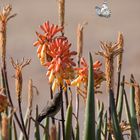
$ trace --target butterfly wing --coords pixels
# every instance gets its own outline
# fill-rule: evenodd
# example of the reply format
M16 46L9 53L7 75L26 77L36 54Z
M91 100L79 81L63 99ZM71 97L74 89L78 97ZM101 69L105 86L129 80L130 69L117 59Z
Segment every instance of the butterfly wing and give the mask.
M109 18L111 15L111 13L106 3L103 3L102 7L101 8L101 16L104 17Z
M97 15L100 16L101 16L101 8L97 6L96 5L95 10Z
M104 17L109 18L111 15L111 13L109 9L104 9L103 11L102 9L101 15Z

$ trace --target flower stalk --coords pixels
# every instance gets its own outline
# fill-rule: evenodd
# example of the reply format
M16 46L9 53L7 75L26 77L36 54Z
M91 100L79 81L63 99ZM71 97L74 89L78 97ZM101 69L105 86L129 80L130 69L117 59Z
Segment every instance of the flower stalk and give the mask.
M59 25L62 27L64 27L65 21L65 0L58 0L58 12L59 16L58 14L59 20ZM64 34L64 29L62 32L62 37Z
M119 96L120 82L121 74L122 67L122 63L123 53L120 53L117 57L117 70L118 78L117 91L116 101L116 105L117 105ZM120 31L118 34L118 42L117 40L118 44L118 48L121 48L123 51L124 46L124 42L123 35Z
M7 24L8 20L17 15L15 14L11 15L11 11L12 9L11 5L6 5L2 10L1 12L0 10L0 48L1 62L2 66L6 71L6 34Z
M1 130L2 128L1 132L2 138L4 140L8 140L8 118L6 114L4 112L2 115L2 124L1 122L2 126Z
M18 59L15 63L12 57L11 59L11 63L13 67L15 70L15 77L14 75L15 81L15 89L17 97L19 109L19 113L23 129L26 140L28 140L28 138L25 125L24 122L22 111L21 102L22 84L23 81L22 76L22 69L26 66L30 64L31 60L32 59L29 59L25 61L24 58L23 58L21 63L18 62Z
M4 79L6 87L5 86L4 94L7 94L7 96L9 100L9 102L12 108L14 108L14 107L11 97L9 87L7 75L6 64L6 41L7 37L6 39L7 27L7 22L12 18L16 16L16 14L11 14L12 8L12 6L10 5L6 5L2 10L1 12L0 10L0 59L2 75ZM23 130L17 115L15 111L14 115L18 125L19 125L19 127L21 130L22 132Z
M102 56L104 58L105 62L105 73L106 81L107 93L109 93L110 89L113 90L114 90L114 58L121 53L122 53L123 49L122 48L118 48L119 43L113 44L110 42L101 42L101 46L100 46L102 50L103 51L99 51L95 54Z

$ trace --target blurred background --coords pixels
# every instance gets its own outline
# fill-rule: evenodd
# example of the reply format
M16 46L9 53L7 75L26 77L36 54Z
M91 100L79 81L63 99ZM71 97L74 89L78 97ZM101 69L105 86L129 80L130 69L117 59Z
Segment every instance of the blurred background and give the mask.
M111 17L107 19L97 16L95 12L95 6L101 6L104 0L66 0L65 9L65 34L69 39L72 44L72 49L76 51L76 31L78 23L82 23L84 21L88 22L84 29L84 55L88 60L88 52L91 51L93 55L94 61L100 59L103 63L103 60L94 54L99 50L100 41L111 41L115 43L117 40L118 31L123 32L124 38L124 52L123 71L122 73L126 75L128 81L129 80L130 74L133 73L139 83L140 79L140 48L139 50L140 44L140 0L118 0L114 1L108 0L108 5L111 10ZM36 49L33 45L37 38L35 32L36 31L40 31L39 26L44 22L48 20L50 21L50 23L58 24L58 9L57 0L0 0L0 9L6 4L12 4L13 12L18 14L16 17L9 21L7 29L7 57L8 79L9 79L12 98L15 99L14 84L14 78L12 78L14 71L10 63L9 58L13 57L14 59L31 58L32 60L31 64L24 69L23 72L24 83L23 88L23 103L27 103L27 89L28 81L31 77L33 79L33 83L38 89L40 93L39 96L35 95L34 98L34 104L38 103L40 109L46 104L49 97L49 91L48 80L46 76L46 69L41 66L36 54ZM96 97L103 100L106 95L102 93L101 97ZM82 100L80 108L85 106ZM25 111L26 106L23 104L23 108ZM16 107L16 101L15 104Z

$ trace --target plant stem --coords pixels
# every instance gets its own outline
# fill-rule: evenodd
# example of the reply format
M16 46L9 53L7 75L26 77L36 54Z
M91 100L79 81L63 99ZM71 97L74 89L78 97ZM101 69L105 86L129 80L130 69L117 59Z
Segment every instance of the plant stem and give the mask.
M52 85L50 85L50 98L53 99L53 94L52 89ZM52 124L55 124L55 120L52 116L51 118L52 120Z
M30 133L31 120L30 116L32 115L32 110L30 110L29 116L28 120L29 118L28 127L28 133L27 134L29 139Z
M62 130L63 140L65 140L65 127L64 120L65 122L64 117L64 112L63 99L63 94L61 93L62 97L62 103L61 114L62 126ZM61 92L63 92L62 87L60 84L60 92Z
M26 140L28 140L28 135L27 137L26 129L24 123L22 112L21 105L21 99L18 99L19 112L20 117L23 129L25 137Z
M109 115L107 116L109 116L108 121L109 124L111 124L111 106L110 97L110 93L109 95L109 107L108 111ZM112 140L110 131L108 134L108 140Z
M120 84L121 72L122 71L118 71L118 78L117 91L116 101L116 105L117 107L119 94Z
M65 82L65 88L66 88L65 92L65 96L66 106L66 110L67 108L69 103L68 98L67 85Z
M7 94L11 107L14 108L13 102L12 101L10 92L8 82L6 71L2 68L2 73L4 77L5 81L6 88L7 92ZM21 124L17 116L16 112L15 111L14 116L15 118L19 127L23 133L23 129Z

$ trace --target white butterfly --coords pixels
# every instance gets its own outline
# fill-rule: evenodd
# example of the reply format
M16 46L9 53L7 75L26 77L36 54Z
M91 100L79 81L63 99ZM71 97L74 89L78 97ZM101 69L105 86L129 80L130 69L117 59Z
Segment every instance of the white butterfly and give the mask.
M104 2L101 7L96 6L95 8L96 12L97 15L103 17L109 18L111 16L111 12L108 7L106 2Z

